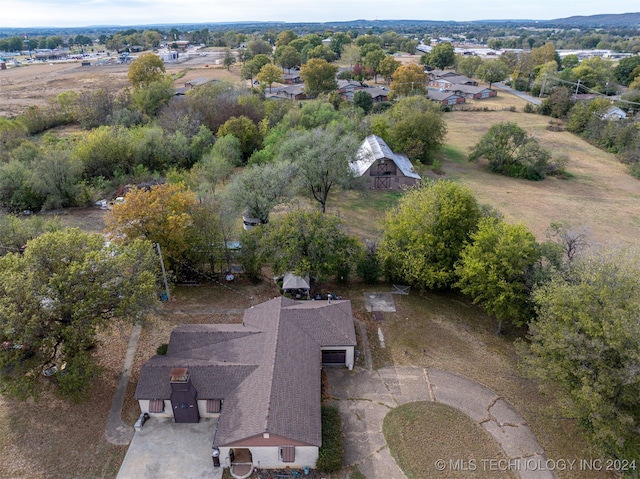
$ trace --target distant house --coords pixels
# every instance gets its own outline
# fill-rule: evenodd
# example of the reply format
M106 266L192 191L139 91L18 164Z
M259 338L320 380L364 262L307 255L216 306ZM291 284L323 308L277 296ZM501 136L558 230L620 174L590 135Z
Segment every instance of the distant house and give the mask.
M414 185L421 180L407 156L403 154L394 153L382 139L375 135L369 135L363 142L357 152L357 160L350 165L356 177L362 177L369 188L376 189L393 189L400 190Z
M185 82L184 87L178 88L175 89L175 95L186 95L188 91L194 88L211 83L217 82L219 80L203 77L199 77Z
M275 469L315 467L321 442L321 365L353 368L356 340L350 301L297 301L279 297L245 310L242 324L190 324L176 327L171 334L166 355L156 355L143 365L135 394L142 412L154 416L173 418L178 423L198 423L201 417L217 418L216 432L213 437L214 466L228 467L240 477L256 468L271 468Z
M437 102L447 106L465 103L465 97L456 93L447 91L429 89L427 94L427 98L435 102Z
M474 80L462 75L455 75L451 76L448 76L432 79L429 80L429 85L433 87L440 88L452 88L459 85L476 86L477 88L478 83Z
M620 108L615 106L610 106L602 116L602 119L607 120L619 120L626 119L627 115L625 111Z
M283 75L285 85L286 84L297 84L302 82L299 72L294 72L296 73L288 73Z
M363 88L361 87L359 88L345 91L340 93L341 98L346 101L352 102L354 97L355 93L359 91L364 91L372 97L373 102L379 102L388 101L388 96L389 92L386 88L376 87Z
M265 97L272 99L281 99L302 100L308 98L304 92L304 84L293 84L280 87L274 87L269 91L265 91Z
M473 86L465 85L454 85L448 88L445 88L446 91L453 92L459 95L469 99L479 100L497 96L497 91L486 87Z

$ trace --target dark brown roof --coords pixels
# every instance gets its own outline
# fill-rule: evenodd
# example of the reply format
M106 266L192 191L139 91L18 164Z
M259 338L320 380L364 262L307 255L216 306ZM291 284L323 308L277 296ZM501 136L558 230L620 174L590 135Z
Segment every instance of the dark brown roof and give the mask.
M135 394L136 399L169 399L171 392L169 382L171 369L177 367L187 368L199 399L225 399L215 440L217 446L225 446L266 432L288 438L301 443L319 446L321 442L320 393L321 346L355 346L356 342L350 301L295 301L280 297L245 310L243 325L218 325L208 324L179 326L172 332L166 356L153 356L143 367Z

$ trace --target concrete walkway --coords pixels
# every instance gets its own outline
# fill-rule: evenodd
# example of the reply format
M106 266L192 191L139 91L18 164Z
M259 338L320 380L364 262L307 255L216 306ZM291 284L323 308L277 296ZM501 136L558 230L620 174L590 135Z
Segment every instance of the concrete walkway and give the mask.
M137 323L132 329L126 353L124 362L110 411L105 431L106 439L111 443L117 445L128 445L133 437L135 431L133 425L127 425L122 422L121 417L121 412L131 372L133 362L142 327Z
M357 465L367 479L402 479L406 477L390 454L382 430L382 423L389 410L403 404L416 401L432 401L446 404L463 412L483 426L498 443L510 460L509 467L520 479L555 479L553 471L544 470L544 452L524 419L503 399L481 384L462 376L434 368L404 367L390 367L376 371L360 369L355 373L339 369L327 371L332 395L336 400L344 422L345 442L345 466ZM434 478L439 474L434 465Z

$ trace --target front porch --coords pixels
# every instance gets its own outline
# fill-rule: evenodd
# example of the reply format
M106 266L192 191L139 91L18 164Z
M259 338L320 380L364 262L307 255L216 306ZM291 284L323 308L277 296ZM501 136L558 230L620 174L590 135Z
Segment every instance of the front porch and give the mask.
M231 465L229 471L235 479L244 479L250 476L254 469L251 451L247 448L235 448L230 451Z

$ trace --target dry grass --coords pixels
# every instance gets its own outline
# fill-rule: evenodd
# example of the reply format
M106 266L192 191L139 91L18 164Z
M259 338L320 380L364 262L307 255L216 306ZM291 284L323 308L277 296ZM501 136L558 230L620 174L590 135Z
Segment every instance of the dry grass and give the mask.
M639 182L628 174L627 169L612 155L595 148L571 133L547 131L549 117L508 111L504 112L453 112L446 115L448 133L446 141L448 149L455 153L455 161L445 161L443 165L444 177L458 180L470 187L480 202L492 205L501 211L510 222L523 222L540 240L544 239L545 232L551 222L566 222L575 226L586 226L592 231L594 239L601 242L618 243L636 242L640 232L640 221L637 214L640 207ZM459 161L493 124L506 121L515 122L537 138L542 146L550 150L554 156L565 155L568 159L567 170L569 174L568 179L550 178L537 182L508 178L489 172L484 161L474 165Z
M513 405L529 424L550 459L582 459L591 457L588 445L581 436L574 421L561 415L555 396L541 393L534 382L524 377L518 369L515 343L517 338L522 336L523 331L507 329L507 336L496 336L496 322L462 297L453 294L437 293L421 294L414 292L407 296L395 296L397 313L385 313L383 328L387 352L393 364L435 367L458 373L482 383ZM590 475L584 471L569 471L557 474L559 478L586 478L609 477L601 472ZM456 435L435 436L448 447L456 451Z
M415 402L400 406L390 411L385 418L383 424L383 432L392 454L409 479L418 479L432 477L451 479L469 477L491 479L511 478L516 476L506 471L494 470L482 460L507 460L504 453L488 432L470 418L457 410L443 404L428 402ZM444 470L435 469L437 460L444 460ZM445 441L433 438L446 438Z

